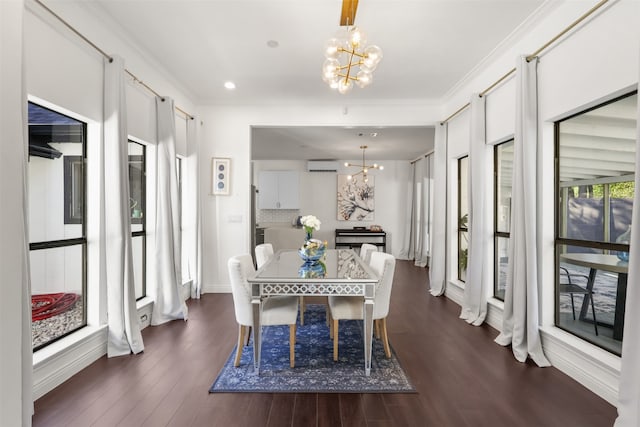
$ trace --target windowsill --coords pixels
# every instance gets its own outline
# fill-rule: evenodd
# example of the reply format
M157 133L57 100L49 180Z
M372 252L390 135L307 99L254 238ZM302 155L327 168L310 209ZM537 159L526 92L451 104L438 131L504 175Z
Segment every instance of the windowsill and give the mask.
M504 311L504 302L494 297L490 297L488 300L488 304L500 310L500 311Z
M87 326L33 353L33 363L34 369L36 368L41 364L59 356L61 353L70 351L88 338L101 333L107 329L107 325L100 326Z
M565 346L570 347L591 358L593 362L604 365L608 368L615 372L619 372L621 367L621 358L605 350L587 342L574 335L554 326L541 326L539 329L543 336L561 343Z
M154 300L151 298L147 296L146 296L141 299L137 301L136 302L136 306L137 310L139 310L143 308L152 304L153 304Z

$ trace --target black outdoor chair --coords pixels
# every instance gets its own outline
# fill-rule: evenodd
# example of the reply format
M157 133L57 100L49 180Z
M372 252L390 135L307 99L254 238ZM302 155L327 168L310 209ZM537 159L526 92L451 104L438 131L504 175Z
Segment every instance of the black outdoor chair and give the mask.
M579 294L583 295L583 298L589 298L593 314L593 322L596 336L598 333L598 329L595 308L593 298L593 292L585 286L576 283L571 279L578 277L586 280L587 285L590 278L584 274L570 273L565 267L559 267L561 271L560 274L561 277L566 276L566 283L559 283L559 293L566 293L570 294L572 309L573 319L576 319L574 299L574 294Z

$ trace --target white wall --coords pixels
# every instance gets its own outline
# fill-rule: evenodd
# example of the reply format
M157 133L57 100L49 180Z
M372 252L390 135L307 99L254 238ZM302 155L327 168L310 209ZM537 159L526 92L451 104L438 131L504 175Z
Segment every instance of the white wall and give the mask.
M304 105L283 107L271 106L267 107L217 106L202 107L200 117L204 123L201 129L200 165L203 229L203 288L205 292L230 292L230 285L226 265L229 257L243 253L250 253L250 196L251 172L251 126L319 125L336 126L346 125L361 126L415 126L433 125L441 116L441 109L432 105L395 106L374 105L350 105L345 116L341 107ZM211 196L211 157L231 157L231 192L229 196ZM385 171L376 171L381 179L376 179L376 189L381 191L387 183L402 179L402 168L394 168L385 164ZM399 227L397 219L381 214L376 216L376 222L386 227ZM325 210L323 201L307 206L311 210ZM328 216L335 218L335 210L327 208ZM325 203L335 203L335 194ZM390 203L400 203L397 199ZM393 241L394 249L398 242ZM334 191L337 185L332 183ZM241 222L235 222L239 216Z
M619 358L612 355L554 327L554 144L553 121L637 88L638 75L640 28L637 24L640 11L640 1L622 0L609 5L541 54L538 67L539 127L541 150L538 190L539 210L539 265L542 284L541 297L541 319L545 352L555 366L567 373L610 402L616 404L619 372ZM528 26L526 35L506 51L497 52L451 94L446 103L446 110L455 111L469 100L472 93L482 91L515 66L518 55L531 53L567 26L594 5L596 1L572 2L554 2L542 23ZM459 299L462 284L455 281L456 243L455 227L457 203L455 193L456 184L455 159L468 152L469 115L466 111L449 121L449 160L453 170L450 174L448 186L450 190L449 209L450 226L449 231L449 288L447 295L454 299ZM487 142L493 144L509 138L514 134L515 92L515 79L513 75L487 95ZM501 329L501 304L492 302L493 325Z
M258 188L258 175L261 170L295 170L299 172L300 206L299 215L315 215L321 222L321 231L329 232L332 237L335 228L351 228L355 226L363 226L368 227L373 224L381 225L387 234L387 240L386 251L398 257L403 244L405 218L409 210L408 194L410 189L411 167L409 161L380 160L375 162L384 165L384 170L371 170L369 174L375 181L375 204L374 221L338 221L337 216L337 180L338 174L347 174L357 172L355 168L348 168L343 165L345 161L358 164L362 160L346 159L340 159L338 172L307 172L307 161L253 161L254 183ZM301 241L304 235L301 231Z

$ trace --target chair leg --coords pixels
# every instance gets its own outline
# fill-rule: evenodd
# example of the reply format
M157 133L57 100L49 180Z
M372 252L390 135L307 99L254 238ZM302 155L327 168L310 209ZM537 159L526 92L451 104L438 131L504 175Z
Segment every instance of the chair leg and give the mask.
M378 320L380 326L381 332L384 348L386 358L389 359L391 358L391 353L389 344L388 339L387 331L386 318L383 318Z
M594 303L592 294L588 294L584 296L587 297L587 296L590 298L593 316L594 325L595 331L596 336L598 336L598 329L596 315Z
M251 337L252 327L250 326L248 326L246 327L247 331L246 341L245 345L248 346L250 342Z
M333 319L333 338L334 336L333 343L333 359L334 361L338 361L338 333L339 323L338 319Z
M303 325L304 325L304 315L305 309L304 296L300 296L299 299L299 304L300 320L300 324Z
M574 301L574 297L573 293L570 293L571 302L572 308L573 320L576 320L575 311Z
M290 367L294 369L295 363L295 353L296 331L296 324L291 324L293 325L289 325L290 333L290 343L289 341L290 349Z
M329 328L330 339L333 340L334 337L333 320L331 317L330 311L327 308L327 321Z
M245 326L241 325L239 325L238 336L238 340L235 360L234 363L234 367L238 367L240 364L240 360L242 355L243 349Z
M374 320L375 337L378 339L382 338L381 337L380 327L380 323L381 319Z

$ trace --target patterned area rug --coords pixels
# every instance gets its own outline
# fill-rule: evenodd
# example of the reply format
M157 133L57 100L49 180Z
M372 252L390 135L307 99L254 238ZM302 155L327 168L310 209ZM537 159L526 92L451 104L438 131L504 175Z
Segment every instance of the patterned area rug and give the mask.
M325 306L320 304L309 304L305 313L305 325L297 327L297 340L295 348L295 368L289 368L289 326L271 326L263 328L262 357L260 375L256 375L253 368L253 342L244 348L240 364L237 368L233 366L236 350L234 349L209 391L210 393L219 392L245 392L350 393L383 393L416 392L400 365L393 349L391 360L385 357L382 342L374 338L372 354L372 365L370 377L365 376L362 334L362 321L341 321L339 335L339 362L333 362L333 344L329 337L329 330L325 320Z

